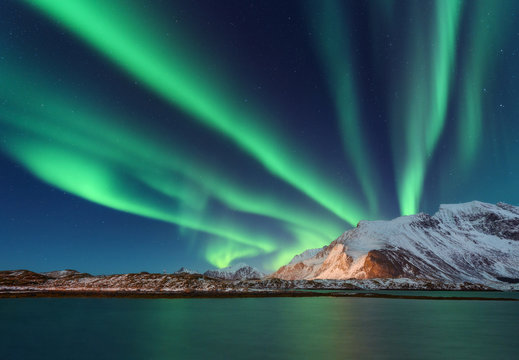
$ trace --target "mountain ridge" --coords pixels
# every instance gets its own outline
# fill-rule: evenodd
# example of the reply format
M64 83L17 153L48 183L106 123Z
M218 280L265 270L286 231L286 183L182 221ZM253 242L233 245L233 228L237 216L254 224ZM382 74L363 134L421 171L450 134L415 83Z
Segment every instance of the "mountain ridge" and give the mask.
M0 271L0 292L41 291L91 291L110 292L117 291L144 292L241 291L303 289L372 289L469 290L519 290L519 207L503 203L491 204L474 201L469 203L441 205L434 215L423 213L400 217L387 221L360 221L356 227L347 231L323 248L309 249L297 255L287 264L274 273L267 276L251 266L241 263L222 269L208 270L203 274L184 268L172 274L151 274L146 272L108 275L93 275L69 269L39 273L26 270L12 270Z
M260 279L266 276L266 274L253 267L248 265L244 263L239 263L225 268L208 270L204 272L204 276L221 279L228 280L243 280Z
M360 221L356 227L347 231L310 257L302 257L302 261L294 261L297 257L301 257L305 252L294 257L291 261L269 277L288 280L398 278L425 279L439 281L466 281L494 285L502 279L510 279L514 280L519 278L519 207L504 203L490 204L477 201L467 203L459 204L442 204L434 215L423 213L399 217L386 221Z
M184 294L188 296L194 292L211 292L215 294L232 292L243 293L248 293L289 291L298 289L319 290L400 290L473 290L497 290L486 285L463 282L446 282L406 279L370 279L360 280L356 279L342 280L286 280L269 278L244 280L228 280L209 277L199 274L190 274L186 273L178 274L149 273L145 272L107 275L94 275L79 272L61 277L49 277L45 275L27 270L5 270L0 272L0 297L21 296L32 296L36 294L52 296L65 296L69 293L87 294L105 296L112 296L118 292L123 292L129 295L156 294ZM519 286L515 283L508 286L501 286L499 290L519 290Z

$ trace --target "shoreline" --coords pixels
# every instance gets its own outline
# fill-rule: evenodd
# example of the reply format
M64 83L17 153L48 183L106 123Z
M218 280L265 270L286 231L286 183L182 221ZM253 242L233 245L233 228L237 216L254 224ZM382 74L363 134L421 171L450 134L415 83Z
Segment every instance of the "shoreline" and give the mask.
M475 297L468 297L454 296L450 297L444 296L427 296L388 294L377 293L376 291L359 293L355 292L347 293L338 291L336 292L318 292L309 290L301 291L249 291L245 292L205 291L179 292L165 292L161 291L155 292L125 291L89 291L67 290L14 290L0 292L0 299L3 298L136 298L161 299L216 298L268 298L291 297L325 297L350 298L402 299L413 300L457 300L480 301L519 301L519 299L511 298ZM453 293L460 290L454 290Z

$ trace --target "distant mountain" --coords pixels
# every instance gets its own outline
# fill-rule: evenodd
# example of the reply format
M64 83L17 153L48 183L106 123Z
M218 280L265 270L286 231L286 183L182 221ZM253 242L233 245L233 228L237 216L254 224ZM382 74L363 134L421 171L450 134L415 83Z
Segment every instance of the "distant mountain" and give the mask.
M329 245L319 249L310 249L294 257L291 262L267 277L259 270L242 263L223 269L209 270L202 275L188 269L182 268L174 274L150 274L145 272L134 274L100 275L94 276L73 270L52 271L40 274L26 270L12 270L0 271L0 295L13 292L52 291L76 291L111 292L118 291L141 293L210 291L214 292L297 289L369 289L480 290L490 289L519 290L519 207L501 203L494 205L474 201L470 203L451 205L441 205L439 211L432 216L424 213L396 218L390 221L361 221L356 228L347 231Z
M480 283L499 287L499 283L512 283L519 282L519 207L503 203L491 204L474 201L469 203L450 205L441 205L439 211L432 216L424 213L396 218L390 221L360 221L356 228L347 231L329 245L319 249L310 249L294 257L290 262L268 277L288 280L311 279L353 279L398 278L423 279L435 281Z
M181 268L173 273L174 274L200 274L198 273L200 272L196 271L183 267L181 267Z
M44 275L50 278L56 279L68 277L77 275L82 273L75 270L67 269L66 270L62 270L47 272L42 273L42 275Z
M261 279L267 275L257 269L246 264L242 263L239 263L225 268L219 269L209 270L204 273L204 275L209 277L227 280L238 280Z
M271 291L301 289L355 289L374 290L378 289L453 290L493 290L490 287L475 283L409 279L403 278L391 279L307 280L285 280L268 278L243 280L227 280L210 277L199 274L162 274L142 272L138 273L93 276L85 273L79 273L69 276L54 278L26 270L7 270L0 272L0 297L31 293L46 293L52 296L61 296L69 292L85 292L101 294L111 296L117 292L122 292L128 294L157 294L164 293L189 294L193 292L222 292L226 294L230 292L244 292ZM498 283L496 288L503 290L519 290L519 284Z

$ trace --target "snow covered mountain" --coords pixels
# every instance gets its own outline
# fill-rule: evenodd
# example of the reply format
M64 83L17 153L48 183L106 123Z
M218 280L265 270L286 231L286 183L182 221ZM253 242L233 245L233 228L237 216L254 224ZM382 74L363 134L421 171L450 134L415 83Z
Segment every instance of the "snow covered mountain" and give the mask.
M26 270L7 270L0 272L0 297L12 295L16 297L20 294L48 294L54 296L62 296L68 293L87 293L113 297L117 292L123 293L127 296L149 294L176 294L189 296L197 292L226 293L258 293L258 291L288 291L296 289L332 289L353 290L357 289L372 290L380 289L451 290L489 290L489 288L480 284L460 283L454 283L426 280L394 279L306 280L290 280L270 279L266 278L261 280L224 280L197 274L163 274L142 272L138 273L106 275L93 275L77 272L73 274L57 277L52 277ZM508 284L499 288L506 290L519 290L518 284Z
M303 261L313 257L324 248L316 248L314 249L310 249L306 250L300 254L294 256L288 265L292 265Z
M432 216L424 213L396 218L390 221L360 221L356 228L347 231L329 245L319 249L306 250L269 277L288 280L309 279L352 279L397 278L425 279L439 281L455 282L464 281L494 285L500 282L509 283L519 282L519 207L501 203L495 205L474 201L469 203L450 205L441 205L439 211Z
M47 272L42 273L42 275L44 275L50 278L58 279L66 277L74 276L80 274L82 274L81 273L75 270L67 269L66 270L62 270Z
M185 267L181 267L181 268L173 273L174 274L199 274L199 272L197 271L192 270Z
M228 280L239 280L260 279L266 276L265 274L255 268L243 263L239 263L225 268L219 269L209 270L204 273L204 275L209 277Z

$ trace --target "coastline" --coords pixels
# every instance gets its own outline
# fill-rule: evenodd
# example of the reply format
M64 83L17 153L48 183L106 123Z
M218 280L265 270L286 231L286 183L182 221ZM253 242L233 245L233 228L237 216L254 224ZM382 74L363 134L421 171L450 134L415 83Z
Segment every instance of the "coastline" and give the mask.
M10 291L0 291L0 298L137 298L160 299L203 298L268 298L291 297L321 297L354 298L395 299L420 300L457 300L480 301L519 301L519 299L502 297L484 297L476 296L472 297L450 296L424 296L412 295L379 293L375 291L371 292L347 292L335 291L331 292L325 291L320 292L308 290L301 291L297 290L283 291L278 290L264 291L186 291L171 292L159 291L155 292L151 291L139 291L111 290L99 291L63 290L10 290ZM451 290L450 292L454 293L460 290Z

